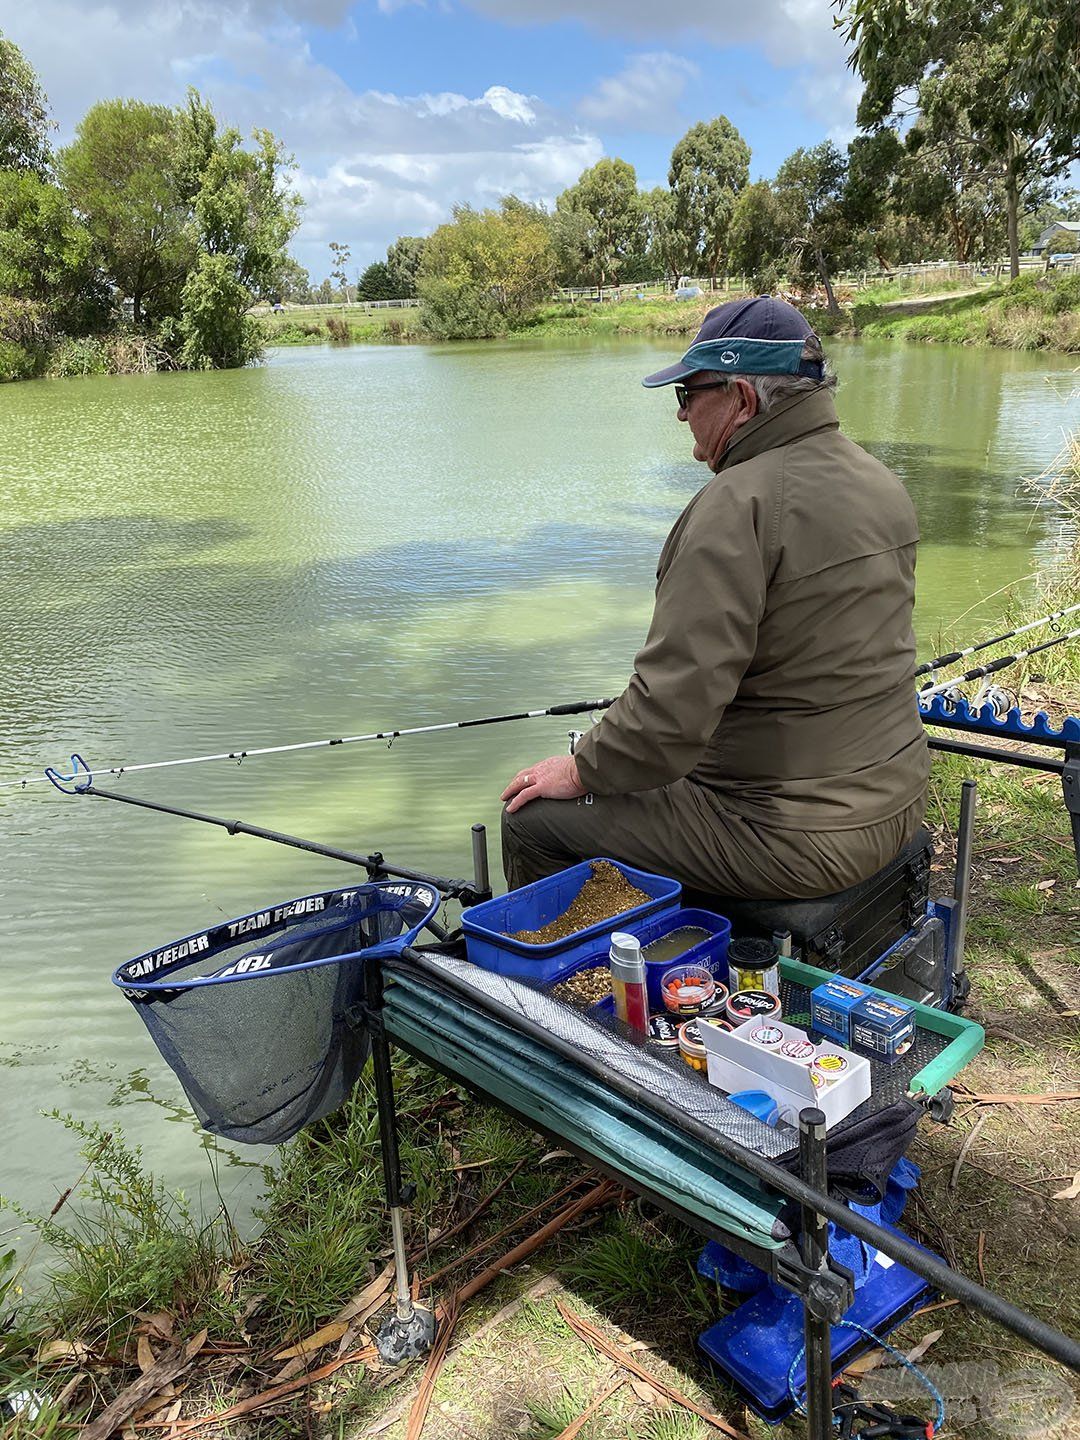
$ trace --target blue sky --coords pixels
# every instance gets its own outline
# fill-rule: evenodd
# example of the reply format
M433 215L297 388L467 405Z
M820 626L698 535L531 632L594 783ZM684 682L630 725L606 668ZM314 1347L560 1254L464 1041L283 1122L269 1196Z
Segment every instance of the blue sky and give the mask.
M281 136L298 160L296 182L307 204L293 250L317 280L328 271L328 241L348 243L356 267L380 256L399 233L429 233L458 201L488 205L508 190L547 203L601 155L618 155L634 164L643 187L665 182L671 147L691 123L725 113L752 146L752 176L770 175L791 150L830 137L842 143L851 136L858 91L833 28L830 0L706 0L694 25L673 25L666 7L644 0L307 0L36 0L30 5L0 0L0 29L22 46L49 93L63 142L92 101L117 94L173 103L193 82L212 100L220 116L246 130L262 124Z

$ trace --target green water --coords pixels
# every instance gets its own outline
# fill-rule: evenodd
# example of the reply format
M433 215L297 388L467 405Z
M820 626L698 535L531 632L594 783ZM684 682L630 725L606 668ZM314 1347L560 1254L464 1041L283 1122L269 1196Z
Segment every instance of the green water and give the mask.
M669 393L642 392L638 377L668 360L678 344L625 343L278 351L264 368L235 373L27 383L0 390L0 545L2 552L0 778L33 774L78 750L93 763L152 760L517 709L618 691L648 619L654 563L667 527L706 474L693 463ZM5 900L1 945L0 1110L6 1140L0 1190L32 1206L48 1205L79 1173L70 1140L39 1112L53 1106L120 1124L169 1182L213 1203L210 1167L177 1085L109 976L118 962L217 920L344 880L343 867L250 839L37 786L0 792L0 872ZM844 427L903 475L922 517L918 626L926 646L942 626L1034 569L1054 544L1015 490L1057 453L1074 379L1068 358L895 345L834 346ZM485 821L497 837L500 787L522 764L563 747L568 723L554 720L309 754L163 771L123 781L125 790L388 856L406 866L465 872L470 822ZM221 1189L242 1218L255 1198L258 1153L219 1153ZM964 622L969 633L991 626L1004 601L997 594Z

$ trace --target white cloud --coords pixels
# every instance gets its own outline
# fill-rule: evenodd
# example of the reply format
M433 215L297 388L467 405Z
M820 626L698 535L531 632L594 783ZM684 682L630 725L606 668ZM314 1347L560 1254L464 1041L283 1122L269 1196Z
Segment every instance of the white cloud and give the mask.
M602 33L626 37L661 37L670 44L673 35L697 35L717 45L758 45L772 62L782 65L832 64L843 57L842 41L833 28L833 12L830 0L758 0L752 5L743 0L710 0L674 15L651 0L562 0L462 0L469 8L495 19L531 24L554 20L578 21Z
M579 121L505 85L491 85L479 96L448 92L409 96L351 89L339 75L313 58L302 24L341 22L350 0L249 0L229 4L208 0L39 0L4 20L4 31L22 47L50 96L64 143L89 105L106 96L127 95L169 104L182 100L187 84L197 84L223 119L246 131L259 124L276 132L298 159L296 183L307 204L293 251L318 280L328 271L327 241L348 243L357 266L376 258L399 233L426 233L448 217L453 203L491 204L510 190L531 201L549 201L603 153L600 141Z
M588 121L622 130L667 130L677 123L677 104L688 81L701 73L692 61L669 52L641 53L631 58L619 74L602 79L591 93L580 101L579 111Z

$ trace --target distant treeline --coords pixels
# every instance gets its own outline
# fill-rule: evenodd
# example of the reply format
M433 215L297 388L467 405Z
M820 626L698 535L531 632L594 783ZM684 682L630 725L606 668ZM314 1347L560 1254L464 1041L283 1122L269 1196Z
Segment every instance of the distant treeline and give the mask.
M288 259L286 248L298 222L299 200L288 187L289 164L278 141L266 130L256 131L249 150L236 130L220 127L209 105L192 89L185 106L172 108L129 99L94 104L78 127L72 144L53 154L48 106L32 69L14 44L0 36L0 380L124 370L227 367L245 364L261 352L261 331L248 312L254 300L280 288Z
M749 184L751 148L726 116L692 126L672 151L667 185L640 191L633 166L618 158L603 158L560 195L551 211L507 195L495 210L461 208L427 240L403 236L350 287L341 261L316 290L297 266L286 297L295 300L421 298L427 332L446 336L496 334L558 286L597 286L691 275L744 274L759 291L785 283L823 288L829 309L837 311L831 281L837 273L947 257L961 263L991 262L1008 253L1012 277L1019 274L1019 256L1054 219L1080 219L1079 197L1062 189L1070 166L1080 155L1080 8L1047 0L837 0L838 19L864 90L857 113L861 132L844 152L830 141L794 151L771 179Z
M0 378L101 369L240 365L258 355L261 333L248 312L254 300L421 299L425 333L444 337L493 335L518 324L557 285L603 286L665 277L743 275L758 289L820 287L835 314L834 275L946 256L963 263L994 261L1006 251L1015 278L1021 253L1051 220L1080 217L1076 195L1063 190L1069 168L1080 156L1080 7L1055 0L835 0L838 21L864 89L858 111L860 133L844 151L828 140L790 154L772 179L750 183L751 147L725 115L693 125L672 149L667 184L642 192L632 165L605 157L559 195L550 209L508 195L493 209L460 208L428 238L402 236L352 283L350 247L332 243L330 275L317 289L286 249L300 213L282 146L268 131L256 131L249 150L236 130L222 128L196 91L179 109L120 99L92 106L67 149L51 153L48 108L35 76L16 46L0 37Z

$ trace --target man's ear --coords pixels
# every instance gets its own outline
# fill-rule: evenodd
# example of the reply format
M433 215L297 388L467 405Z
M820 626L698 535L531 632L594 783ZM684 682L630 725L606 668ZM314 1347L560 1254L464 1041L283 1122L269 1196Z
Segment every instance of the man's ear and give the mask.
M738 423L745 423L757 415L760 408L758 395L753 385L742 377L738 377L734 382L739 391L740 401Z

